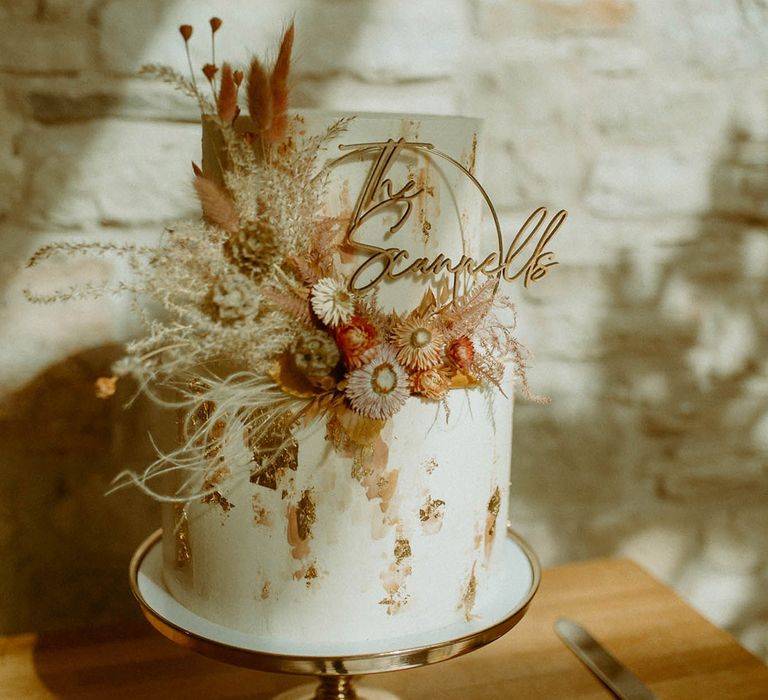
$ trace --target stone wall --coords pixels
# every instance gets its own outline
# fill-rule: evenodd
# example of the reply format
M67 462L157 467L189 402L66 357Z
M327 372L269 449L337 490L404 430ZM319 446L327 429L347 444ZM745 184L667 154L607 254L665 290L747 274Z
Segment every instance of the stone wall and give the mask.
M156 240L164 222L196 211L189 183L189 161L199 153L196 107L167 87L134 76L142 62L165 62L185 69L177 25L188 21L201 30L212 13L224 18L220 47L235 61L273 46L281 25L295 12L298 31L294 105L352 109L475 114L488 119L485 178L509 232L538 204L567 208L571 216L556 244L562 266L528 291L517 290L522 337L536 353L535 388L554 397L551 406L517 404L511 519L548 564L589 557L628 556L636 559L758 654L768 653L768 347L768 6L763 0L305 0L280 1L5 0L0 6L0 244L3 252L0 338L0 633L112 621L135 614L124 583L128 555L155 524L155 506L136 494L101 496L119 468L143 465L151 454L147 433L154 411L141 401L125 412L129 389L112 402L97 402L91 382L106 369L134 328L126 303L114 298L49 307L27 305L22 288L51 289L122 273L117 262L71 258L30 272L22 265L33 248L51 239ZM195 61L206 61L207 42L197 35Z

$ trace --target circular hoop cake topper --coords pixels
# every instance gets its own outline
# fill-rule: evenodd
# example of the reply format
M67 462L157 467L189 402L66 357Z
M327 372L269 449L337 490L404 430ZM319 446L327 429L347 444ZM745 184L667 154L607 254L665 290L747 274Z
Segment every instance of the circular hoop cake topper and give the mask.
M418 275L429 278L448 272L453 275L452 296L456 299L460 277L482 275L496 280L496 289L501 281L513 282L522 276L525 286L544 277L557 262L547 246L567 217L566 210L560 210L547 221L548 211L544 206L533 211L506 248L499 218L489 194L470 169L446 153L425 142L411 142L402 138L383 141L338 145L346 153L328 164L332 168L351 156L378 152L363 185L346 232L345 241L347 245L368 255L365 261L351 273L348 283L350 291L362 292L372 289L384 280L394 281L408 275ZM467 177L478 191L492 217L498 249L476 259L464 253L457 262L441 251L434 258L419 257L409 262L411 255L407 248L381 247L359 239L356 235L361 226L371 217L392 206L404 205L401 214L389 228L389 233L396 233L404 224L412 212L412 200L425 191L411 177L397 190L387 174L403 149L419 152L442 159ZM372 278L364 278L365 273L375 266L380 268ZM533 249L525 255L534 239Z

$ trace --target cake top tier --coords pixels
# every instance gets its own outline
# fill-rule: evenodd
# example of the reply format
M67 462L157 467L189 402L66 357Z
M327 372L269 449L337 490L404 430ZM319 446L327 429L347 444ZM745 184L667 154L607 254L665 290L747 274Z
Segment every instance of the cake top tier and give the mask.
M475 180L481 120L456 116L329 112L318 110L291 112L288 126L291 139L300 144L320 137L343 119L344 129L326 142L316 161L317 172L327 179L323 204L324 216L346 223L344 255L339 258L337 272L345 278L352 292L377 288L379 306L402 314L412 309L430 287L436 295L442 287L452 289L463 282L454 273L464 255L477 260L483 250L493 245L501 257L492 229L482 230L483 192ZM205 119L203 133L203 174L220 184L225 184L227 170L232 168L219 124L214 119ZM248 117L239 117L233 126L240 133L252 133L253 123Z

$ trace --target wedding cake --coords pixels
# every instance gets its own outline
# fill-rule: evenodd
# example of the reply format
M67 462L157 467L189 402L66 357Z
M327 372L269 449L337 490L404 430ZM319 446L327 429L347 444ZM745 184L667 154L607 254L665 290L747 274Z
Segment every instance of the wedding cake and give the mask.
M213 61L202 68L186 78L168 67L151 65L142 70L195 97L202 114L202 160L193 164L193 183L203 216L169 225L156 247L113 243L49 244L30 259L33 266L57 253L120 255L136 276L114 290L130 292L147 328L95 388L102 399L114 394L118 379L132 376L142 391L178 417L178 444L162 449L144 472L118 474L114 489L133 484L163 503L163 583L177 603L203 619L245 633L291 643L350 643L394 638L478 620L504 570L513 402L515 387L530 397L525 372L527 353L514 336L514 308L501 286L519 279L526 285L543 277L555 262L547 247L567 215L537 208L506 243L493 205L479 178L481 123L473 118L393 114L348 114L288 109L288 77L294 28L290 25L270 69L254 58L246 71ZM109 286L90 286L31 299L46 302L110 290ZM188 58L192 26L180 26ZM213 40L222 23L215 17L210 22Z
M454 312L439 322L434 313L417 313L425 291L425 280L406 277L381 283L376 303L399 318L388 332L378 332L369 352L381 382L402 383L402 405L364 448L350 440L343 424L359 416L344 406L339 418L290 429L290 448L266 471L223 485L217 496L166 507L164 525L164 579L170 591L185 606L208 619L236 629L288 640L320 641L331 634L336 642L395 636L470 619L476 604L489 592L494 569L500 566L506 527L512 420L512 381L496 368L504 393L482 389L475 378L450 386L447 377L476 362L471 336L448 331ZM427 151L402 146L380 179L390 179L392 192L412 180L410 211L396 231L391 231L405 212L394 202L359 228L353 239L373 248L408 250L409 260L444 255L457 262L464 253L478 258L482 250L480 194L461 169L432 155L435 150L449 155L471 172L477 167L478 120L456 117L355 114L343 132L327 142L318 170L347 153L329 175L323 216L350 221L388 142L429 143ZM305 111L291 118L296 140L323 134L344 115ZM342 331L356 322L363 329L369 322L364 305L358 305L348 323L336 325L332 364L345 354L350 387L356 370ZM213 181L225 181L214 122L205 126L203 174ZM373 251L343 250L337 262L341 290ZM325 351L319 335L316 344L299 344L290 365L311 365ZM259 462L244 442L230 445L220 464ZM434 275L427 283L429 306L453 280L451 274ZM438 367L434 382L413 393L419 374ZM243 119L236 127L246 134L253 126ZM351 144L366 145L358 151L346 147ZM384 200L376 191L374 206ZM380 272L371 265L371 279Z

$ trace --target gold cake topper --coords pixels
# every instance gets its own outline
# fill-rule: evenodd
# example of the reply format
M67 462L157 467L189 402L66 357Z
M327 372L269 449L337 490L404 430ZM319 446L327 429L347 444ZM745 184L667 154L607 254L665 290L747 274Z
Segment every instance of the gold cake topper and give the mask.
M525 287L545 276L551 267L558 264L553 253L546 248L567 217L567 212L561 209L548 220L548 211L544 206L534 210L519 229L510 244L506 246L497 213L488 193L471 171L451 156L437 149L431 143L413 142L401 138L384 141L340 145L339 149L347 152L330 164L336 165L351 155L378 152L363 185L345 237L345 244L369 257L349 276L348 287L352 292L363 292L374 288L385 279L394 281L411 274L434 279L446 271L454 276L453 297L458 295L459 280L464 273L474 276L478 274L501 281L512 282L522 277ZM425 190L410 177L398 190L387 174L403 149L425 153L445 160L467 177L480 193L492 217L498 248L477 259L463 253L457 262L441 251L432 258L418 257L413 260L407 248L382 247L358 238L358 231L366 221L383 210L398 205L404 205L397 221L387 230L391 235L400 230L412 212L414 199Z

